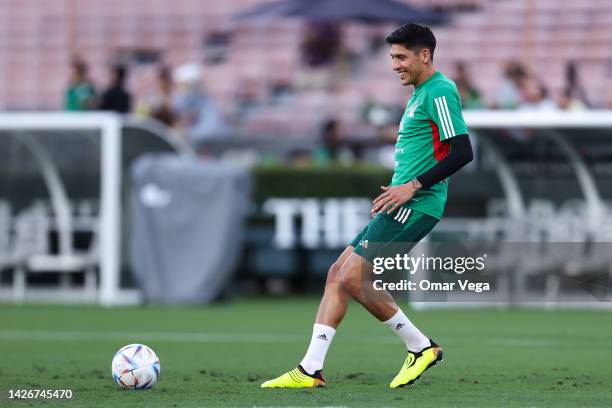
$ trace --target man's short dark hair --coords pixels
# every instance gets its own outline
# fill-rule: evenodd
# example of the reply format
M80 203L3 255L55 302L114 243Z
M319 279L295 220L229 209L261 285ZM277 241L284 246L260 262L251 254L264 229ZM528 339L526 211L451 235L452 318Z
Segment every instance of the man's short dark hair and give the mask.
M434 35L430 28L426 26L413 23L408 23L398 28L385 38L388 44L399 44L413 51L417 52L425 48L430 51L431 60L433 61L434 52L436 45L436 40Z

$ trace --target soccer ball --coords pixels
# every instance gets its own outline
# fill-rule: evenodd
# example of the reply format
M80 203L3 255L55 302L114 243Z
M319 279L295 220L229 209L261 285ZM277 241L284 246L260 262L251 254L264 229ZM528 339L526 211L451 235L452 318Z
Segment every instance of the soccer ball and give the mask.
M147 346L142 344L130 344L120 349L115 355L112 361L112 376L116 383L123 388L128 389L147 389L153 387L158 380L160 373L160 362L155 352Z

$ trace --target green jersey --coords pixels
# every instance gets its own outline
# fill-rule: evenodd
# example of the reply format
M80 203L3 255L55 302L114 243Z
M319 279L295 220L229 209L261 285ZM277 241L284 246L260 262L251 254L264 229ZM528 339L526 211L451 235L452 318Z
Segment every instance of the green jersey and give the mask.
M65 110L74 111L81 111L93 109L93 103L95 96L95 89L91 83L87 82L80 82L76 83L71 83L65 93L64 100L64 106Z
M467 129L462 115L460 97L455 83L437 70L431 77L417 86L407 105L398 130L398 137L395 147L395 167L391 185L404 184L427 171L448 154L449 145L442 142L458 135L467 134ZM419 190L411 200L404 204L405 207L420 211L438 219L442 217L447 197L447 180L442 180L429 188Z

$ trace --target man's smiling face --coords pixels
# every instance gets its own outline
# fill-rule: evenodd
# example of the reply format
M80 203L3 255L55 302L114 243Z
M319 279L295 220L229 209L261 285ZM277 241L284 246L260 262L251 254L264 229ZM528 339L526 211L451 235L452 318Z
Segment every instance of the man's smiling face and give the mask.
M407 48L403 45L397 44L391 44L391 52L392 66L393 70L399 74L402 85L406 86L411 85L415 85L423 70L423 50L416 52Z

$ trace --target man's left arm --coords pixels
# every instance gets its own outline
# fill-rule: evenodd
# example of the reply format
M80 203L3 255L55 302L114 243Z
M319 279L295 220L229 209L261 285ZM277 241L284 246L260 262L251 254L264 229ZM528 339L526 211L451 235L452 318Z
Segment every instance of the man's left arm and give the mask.
M448 143L450 146L450 150L447 156L437 163L431 169L416 177L415 180L420 183L421 187L426 189L447 178L469 163L473 160L473 153L469 137L466 133L451 138L443 143Z

